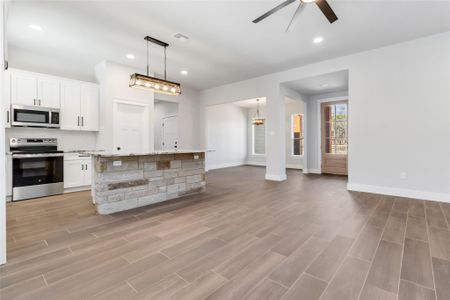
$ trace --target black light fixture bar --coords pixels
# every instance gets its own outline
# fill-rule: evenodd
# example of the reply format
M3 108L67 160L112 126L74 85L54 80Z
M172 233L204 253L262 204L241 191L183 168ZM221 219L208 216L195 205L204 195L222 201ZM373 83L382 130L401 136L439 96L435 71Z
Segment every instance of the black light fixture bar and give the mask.
M155 44L159 45L163 47L168 47L169 45L169 44L154 38L149 36L146 36L144 39L149 42L151 42Z

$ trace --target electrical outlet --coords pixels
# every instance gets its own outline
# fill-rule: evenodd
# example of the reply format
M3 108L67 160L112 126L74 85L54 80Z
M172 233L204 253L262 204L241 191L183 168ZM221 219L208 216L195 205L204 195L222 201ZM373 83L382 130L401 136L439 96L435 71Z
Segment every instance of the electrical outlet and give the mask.
M113 165L114 167L118 167L122 166L122 161L118 160L119 161L113 161Z
M401 172L400 175L401 180L402 179L406 179L407 177L407 173L405 172Z

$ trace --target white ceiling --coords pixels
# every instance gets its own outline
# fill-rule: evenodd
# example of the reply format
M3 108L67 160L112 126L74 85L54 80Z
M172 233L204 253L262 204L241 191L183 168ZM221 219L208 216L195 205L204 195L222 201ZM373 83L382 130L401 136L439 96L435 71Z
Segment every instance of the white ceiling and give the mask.
M308 78L293 81L284 83L287 86L305 95L321 94L348 90L348 71L340 71L338 72L330 73Z
M308 5L293 31L285 34L285 28L296 7L295 3L258 24L252 24L252 20L284 0L217 1L213 0L193 1L186 0L142 1L39 1L15 1L11 4L8 23L8 38L11 51L33 52L40 56L46 55L75 64L82 77L93 78L93 65L104 59L111 60L143 69L145 65L145 43L142 38L147 34L172 44L168 49L168 78L195 88L202 89L245 79L327 59L417 38L431 34L450 30L450 1L428 0L393 0L387 1L373 0L328 0L340 19L331 26L315 5ZM158 73L162 73L162 49L151 46L151 67ZM182 42L171 37L178 31L190 37L190 41ZM28 28L31 23L43 26L43 31L37 32ZM324 42L318 45L312 43L313 37L324 36ZM136 58L133 62L125 58L126 53L134 53ZM184 77L179 73L181 69L188 69L189 75ZM62 70L69 66L60 64Z
M266 104L266 98L264 97L260 97L262 98L258 98L243 100L233 102L234 105L244 108L252 108L257 106L258 103L258 101L260 106L265 106Z

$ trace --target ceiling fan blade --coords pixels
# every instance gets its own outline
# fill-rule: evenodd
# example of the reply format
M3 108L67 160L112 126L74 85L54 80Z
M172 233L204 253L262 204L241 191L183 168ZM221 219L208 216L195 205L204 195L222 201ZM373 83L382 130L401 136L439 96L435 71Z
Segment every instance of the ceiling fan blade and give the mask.
M297 24L298 19L302 12L305 7L305 6L301 1L295 12L286 29L286 32L290 32L294 29L296 22Z
M322 12L326 17L330 23L332 23L339 19L338 18L334 12L331 7L326 0L318 0L315 2Z
M298 0L288 0L280 4L274 8L270 10L264 14L252 21L253 23L257 23L268 17L273 14L279 10L292 3Z

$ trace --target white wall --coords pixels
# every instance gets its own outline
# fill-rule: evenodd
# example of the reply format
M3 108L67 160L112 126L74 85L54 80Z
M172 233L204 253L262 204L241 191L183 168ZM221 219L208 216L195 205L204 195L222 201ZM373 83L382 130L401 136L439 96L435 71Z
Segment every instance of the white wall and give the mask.
M292 154L291 127L291 118L292 114L303 114L306 118L306 104L304 101L305 97L302 96L303 100L301 99L296 100L292 99L286 102L285 115L285 149L286 167L289 168L304 169L304 157L293 157ZM266 164L266 155L253 155L252 142L252 120L256 114L256 108L247 108L247 150L248 148L247 155L246 164L265 166ZM266 117L266 110L265 106L260 106L260 114L262 117Z
M113 100L122 100L141 103L148 105L149 118L148 130L149 134L147 147L151 152L154 148L153 124L154 98L154 93L149 90L129 87L130 75L140 71L113 62L103 61L96 65L95 70L96 79L100 86L100 128L97 140L97 148L109 151L115 151L113 136Z
M6 133L5 146L6 152L9 152L9 138L14 137L49 138L58 138L58 149L63 151L86 150L101 150L96 148L96 137L97 133L93 132L86 132L70 131L50 129L38 128L7 128Z
M0 199L2 199L0 202L0 265L6 263L6 203L5 182L4 178L6 178L5 169L5 156L3 151L0 156L0 178L3 178L0 181ZM2 94L4 90L4 55L3 51L4 47L4 37L3 35L5 30L3 27L4 21L4 17L6 13L5 6L5 2L2 2L0 6L0 23L2 27L0 31L0 94ZM0 140L5 140L4 114L0 113Z
M155 150L162 150L162 118L169 116L177 115L178 111L178 103L169 102L163 101L155 102L154 107L154 144Z
M200 107L200 92L182 85L182 94L177 96L173 96L161 94L154 95L159 100L173 102L178 104L178 133L179 137L178 144L179 145L178 149L197 149L201 150L205 148L204 139L200 136L203 134L202 128L204 127L202 122L203 118ZM204 143L200 143L202 139Z
M308 116L307 121L307 132L308 140L307 144L308 154L308 172L313 173L321 173L321 157L320 153L321 149L321 118L319 114L320 112L320 102L327 99L331 101L340 100L344 99L347 100L349 99L348 95L348 91L340 91L342 92L337 92L322 94L313 95L308 97L308 108L307 112ZM348 105L351 105L350 100ZM348 119L351 120L351 115Z
M281 83L343 70L349 70L349 98L351 102L349 109L350 120L349 125L349 189L370 191L446 201L450 200L450 102L450 31L420 39L309 65L244 81L209 89L202 92L202 105L209 105L259 97L265 94L268 102L268 167L265 175L273 173L282 176L281 168L285 162L280 160L286 150L278 143L277 134L284 126L280 120L280 113L283 108L280 86ZM407 172L407 179L400 179L400 172Z
M207 140L207 149L215 152L208 152L206 158L206 165L207 169L214 169L245 164L247 152L247 110L232 104L225 104L212 106L206 108Z

